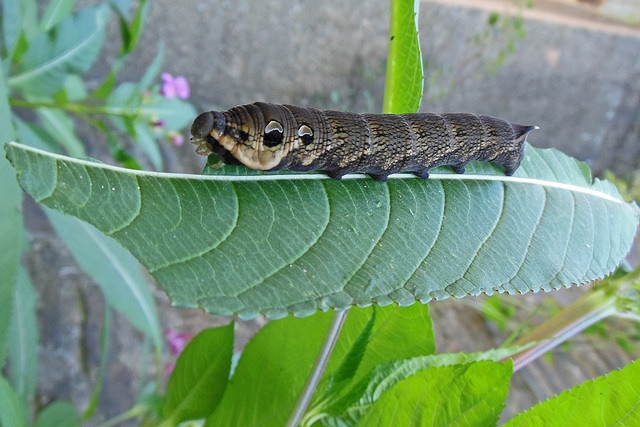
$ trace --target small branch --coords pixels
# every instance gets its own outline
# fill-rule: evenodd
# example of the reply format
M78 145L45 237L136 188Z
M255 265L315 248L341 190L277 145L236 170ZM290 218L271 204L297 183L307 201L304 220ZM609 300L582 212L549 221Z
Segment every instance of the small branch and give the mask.
M588 327L606 317L614 315L638 320L638 316L619 308L620 299L624 294L640 277L640 264L634 270L615 280L608 280L592 289L588 293L542 324L524 337L516 341L513 345L522 345L539 341L539 343L528 349L513 356L513 372L517 371L546 352L579 333Z
M49 108L70 111L77 114L97 114L135 118L138 117L141 113L140 109L136 108L133 109L120 107L96 106L74 103L60 103L44 101L30 101L22 99L9 98L9 102L12 107L33 108Z
M315 361L311 371L296 405L286 425L288 427L294 427L298 426L308 407L324 371L327 363L340 334L340 332L348 314L349 310L336 312L333 319L319 353Z

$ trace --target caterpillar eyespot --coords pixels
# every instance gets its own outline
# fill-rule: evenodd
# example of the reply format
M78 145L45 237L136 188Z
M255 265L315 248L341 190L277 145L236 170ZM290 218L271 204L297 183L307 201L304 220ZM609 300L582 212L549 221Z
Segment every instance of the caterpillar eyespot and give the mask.
M196 152L203 155L218 154L227 165L244 165L255 170L272 171L287 169L293 171L321 170L336 180L349 173L365 173L378 181L386 181L389 174L400 172L409 172L426 179L431 168L449 164L456 173L463 173L467 164L474 160L492 162L501 165L507 175L513 174L522 161L527 134L538 127L518 125L499 118L468 113L363 114L257 102L252 104L235 107L225 112L204 112L195 119L191 128L192 142L198 146Z

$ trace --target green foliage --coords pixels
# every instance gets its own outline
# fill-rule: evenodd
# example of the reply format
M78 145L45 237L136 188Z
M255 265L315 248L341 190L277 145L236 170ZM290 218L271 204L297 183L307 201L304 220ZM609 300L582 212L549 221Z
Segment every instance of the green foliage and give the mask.
M457 365L425 369L399 382L384 393L360 421L360 425L445 425L452 426L495 425L504 406L511 374L511 367L509 363L498 363L485 361L467 365Z
M51 0L39 18L36 0L3 0L0 90L0 125L2 141L20 140L4 147L23 188L39 202L54 209L44 210L78 262L100 287L109 306L119 311L155 343L156 371L160 372L161 333L155 306L137 261L141 262L179 305L201 306L213 313L286 317L269 323L247 344L232 372L233 325L202 331L184 349L168 382L164 399L156 384L146 387L130 410L106 423L141 417L141 424L170 426L197 419L209 425L283 426L294 412L334 315L315 311L352 307L314 393L301 425L496 425L506 397L513 366L521 366L522 355L548 341L552 333L518 341L517 346L478 353L437 354L428 306L412 302L482 293L549 290L598 278L614 270L628 250L638 223L638 206L626 203L609 182L591 179L587 166L555 151L527 148L527 156L515 177L504 177L495 166L474 163L462 177L441 167L428 181L400 176L383 183L350 177L338 183L316 174L261 173L240 168L207 169L208 176L187 176L134 171L147 162L160 171L164 165L158 143L189 123L196 113L186 101L162 97L155 82L164 58L163 44L139 82L119 82L118 73L139 42L150 4L143 0L133 9L131 0L119 0L73 13L74 0ZM8 161L1 157L0 252L0 357L9 343L7 378L0 377L0 425L78 425L92 416L99 397L109 351L110 311L105 310L101 366L89 407L83 416L68 402L54 402L32 415L38 370L34 291L24 270L18 267L22 235L21 194ZM586 424L595 419L611 424L637 425L640 396L634 387L639 364L635 364L562 394L514 418L509 424ZM417 1L392 1L385 112L416 112L422 95L422 62L417 30ZM552 323L556 330L570 324L575 333L595 318L618 313L637 313L637 294L624 291L637 287L640 268L606 281L609 291L594 295L573 314L562 311ZM99 55L112 14L119 22L123 43L117 58L97 89L89 91L82 77ZM42 150L84 158L86 150L73 125L79 118L105 134L112 157L128 169L46 153ZM514 41L524 36L522 18L506 19L496 13L489 15L488 30L507 33L508 42L498 54L496 66L514 49ZM494 299L483 308L502 323L514 313ZM148 161L129 154L122 141L124 134L136 142ZM10 107L31 109L36 120L24 121Z
M166 425L176 425L183 421L207 417L217 407L226 388L229 377L233 347L233 322L225 327L208 329L201 332L189 343L180 356L167 385L166 397L163 412Z
M605 181L592 181L582 164L554 150L527 149L528 154L514 177L487 174L495 169L487 164L472 165L466 175L432 174L430 180L392 178L386 183L349 179L339 181L320 179L321 175L280 174L272 175L240 171L244 176L224 175L230 168L218 169L222 175L193 177L152 174L52 155L14 144L6 148L22 186L37 202L87 221L117 240L142 262L178 306L199 306L213 314L237 313L248 319L261 313L273 318L292 313L302 317L321 309L394 302L402 305L469 294L549 290L594 280L612 272L629 250L638 224L638 206L624 202L614 186ZM447 265L447 269L433 269L432 265Z
M635 361L622 369L579 385L531 408L515 417L503 425L508 427L525 426L536 426L543 425L548 426L591 425L595 422L602 425L620 425L631 426L640 424L640 391L637 386L640 375L640 361Z
M189 123L195 112L192 106L178 98L168 99L161 95L157 79L164 56L164 48L161 44L157 57L138 83L118 82L118 70L137 45L150 5L144 0L134 9L130 0L119 0L90 7L74 8L75 0L52 0L42 5L34 0L3 0L1 18L0 141L4 143L14 140L54 152L64 152L75 157L86 157L85 145L74 131L79 119L105 134L113 158L127 167L140 168L139 163L125 148L124 137L128 136L142 147L155 167L161 170L163 162L158 145L178 135L177 131ZM21 210L22 196L8 161L3 156L0 160L0 192L4 201L0 206L0 351L0 365L4 364L8 344L8 376L22 406L17 412L24 422L33 417L38 425L71 425L71 419L79 424L77 412L68 404L54 404L44 409L37 418L23 409L33 407L37 377L37 332L33 290L26 274L19 266L23 235ZM153 341L156 351L155 360L159 364L162 347L162 338L154 301L139 263L122 247L87 224L54 211L48 211L47 215L82 267L102 289L109 306L119 311ZM95 92L89 93L84 75L95 63L101 52L108 24L116 12L122 33L126 35L120 54L110 70L105 70L104 81ZM102 381L99 376L87 416L95 409ZM112 96L121 86L128 89L126 99ZM4 425L20 425L15 422L3 420ZM104 341L103 356L110 354ZM105 359L99 374L104 375ZM5 414L13 413L8 409L0 409Z
M391 2L389 41L387 64L387 72L385 86L385 95L383 112L398 114L417 112L422 98L423 84L423 66L418 33L418 10L420 2L413 0L399 0Z

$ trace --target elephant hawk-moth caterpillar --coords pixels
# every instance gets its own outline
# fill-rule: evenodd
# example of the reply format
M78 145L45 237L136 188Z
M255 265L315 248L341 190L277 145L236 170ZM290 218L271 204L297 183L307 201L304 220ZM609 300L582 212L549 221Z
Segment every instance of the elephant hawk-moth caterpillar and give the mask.
M399 172L410 172L422 178L428 178L429 169L442 165L450 165L455 172L463 173L466 165L473 160L493 162L503 166L506 174L511 175L518 167L523 157L526 138L529 132L538 127L518 125L498 118L468 113L362 114L257 102L253 104L235 107L225 112L204 112L195 119L191 128L192 143L198 145L196 152L203 155L218 154L224 163L230 165L244 165L252 169L267 171L283 170L300 171L320 170L336 180L348 173L366 173L376 180L386 181L389 174Z

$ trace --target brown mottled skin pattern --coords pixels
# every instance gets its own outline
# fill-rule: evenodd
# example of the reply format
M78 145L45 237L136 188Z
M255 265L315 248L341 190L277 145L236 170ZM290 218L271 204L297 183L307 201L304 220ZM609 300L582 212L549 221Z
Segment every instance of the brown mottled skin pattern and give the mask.
M517 125L499 118L467 113L425 113L394 115L390 114L361 114L258 102L253 104L235 107L226 112L206 112L197 117L191 128L192 142L198 146L197 153L205 155L218 153L226 164L238 165L243 164L253 169L272 171L286 169L294 171L320 170L336 180L348 173L366 173L376 180L385 181L390 173L410 172L427 179L429 169L442 165L450 165L455 172L462 173L466 164L474 160L493 162L503 166L507 175L511 175L518 167L523 157L527 133L537 127Z

